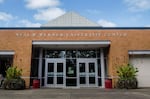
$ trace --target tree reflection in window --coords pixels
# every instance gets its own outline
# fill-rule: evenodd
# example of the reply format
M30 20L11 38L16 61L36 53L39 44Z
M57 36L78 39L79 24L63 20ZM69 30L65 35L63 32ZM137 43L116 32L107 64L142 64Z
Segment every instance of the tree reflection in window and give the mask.
M96 58L96 50L78 50L77 53L78 58Z
M52 51L54 50L47 50L46 55L45 57L48 58L64 58L65 56L65 51L58 50Z
M66 58L76 58L76 50L67 50L66 53Z

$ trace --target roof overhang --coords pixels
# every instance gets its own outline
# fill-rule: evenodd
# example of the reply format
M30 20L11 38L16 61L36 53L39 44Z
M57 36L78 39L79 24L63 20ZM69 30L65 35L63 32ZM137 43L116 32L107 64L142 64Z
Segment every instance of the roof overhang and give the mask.
M150 55L150 50L132 50L128 51L128 54L131 55Z
M107 41L33 41L32 43L34 46L41 47L56 48L93 48L108 47L111 43L112 42L105 40Z
M14 55L16 53L13 51L0 51L0 55Z

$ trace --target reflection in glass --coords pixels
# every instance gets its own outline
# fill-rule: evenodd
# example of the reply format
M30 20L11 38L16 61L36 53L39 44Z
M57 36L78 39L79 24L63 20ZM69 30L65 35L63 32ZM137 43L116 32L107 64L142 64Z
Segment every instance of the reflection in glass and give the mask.
M63 63L57 63L57 72L63 72Z
M43 50L43 54L45 55L45 58L97 58L95 57L100 58L100 49L96 49L92 50L94 49L90 49L88 50ZM104 50L105 53L103 54L106 56L105 52L106 53L107 53L109 52ZM36 52L38 52L37 50Z
M79 63L79 71L80 73L85 72L85 63Z
M77 82L76 78L70 79L71 78L68 79L67 77L66 82L66 86L77 86Z
M101 78L98 78L98 86L102 86L102 82Z
M109 76L107 75L108 73L107 60L105 57L104 62L105 66L104 64L105 68L104 66L105 69L105 77Z
M89 73L94 73L95 71L95 63L89 63Z
M76 58L76 51L72 50L67 50L66 53L66 58Z
M77 53L78 58L96 58L96 50L78 50Z
M38 48L33 48L32 51L32 58L38 58L39 57L40 49Z
M63 84L63 77L57 77L57 84Z
M86 78L84 77L80 77L80 84L86 84Z
M95 84L95 77L89 77L89 84Z
M76 77L76 59L66 59L66 76L69 77Z
M57 50L47 50L46 53L45 57L48 58L64 58L65 56L65 51Z
M45 62L46 58L66 58L66 85L71 86L76 86L77 78L76 66L77 66L76 62L77 58L97 58L98 62L97 60L98 65L96 69L98 69L98 74L96 74L94 75L98 75L98 85L101 86L101 71L100 54L100 49L75 49L75 50L73 49L69 50L71 49L64 50L66 49L51 49L43 48L42 67L42 82L44 82L45 73L46 71L48 75L45 75L49 78L47 78L48 82L53 84L54 80L53 78L54 76L54 64L49 63L48 69L49 70L45 71ZM35 47L33 47L32 52L32 58L31 75L31 86L32 84L32 77L38 77L38 72L39 58L40 52L39 48ZM84 76L85 78L87 74L89 77L93 77L94 76L93 72L95 73L95 70L93 66L91 65L89 65L89 71L86 71L90 74L85 73L86 70L84 66L79 67L80 72L79 75L79 77L82 77L78 79L81 79L81 83L84 83ZM55 76L58 77L59 80L57 81L56 79L56 83L59 83L64 75L65 74L62 74L64 67L63 68L62 64L56 64L59 65L59 69L58 67L56 71L59 73L55 73ZM107 58L109 49L107 48L103 48L105 59L105 77L107 74ZM91 79L95 79L93 78L88 79L92 81ZM44 85L44 83L41 84Z
M100 59L98 59L98 76L101 77L101 68Z
M47 84L53 84L54 82L54 81L53 77L48 77L47 82Z
M48 72L54 72L54 63L48 63Z
M38 77L38 70L39 60L37 59L32 59L31 74L31 77ZM4 71L7 71L2 69L0 71L4 70L2 71L5 73L0 72L4 75L5 76L4 74L5 74L7 73ZM3 63L0 64L1 66L2 64Z
M45 59L43 59L42 62L42 86L44 86L45 76Z
M98 49L97 52L97 57L100 58L100 49Z

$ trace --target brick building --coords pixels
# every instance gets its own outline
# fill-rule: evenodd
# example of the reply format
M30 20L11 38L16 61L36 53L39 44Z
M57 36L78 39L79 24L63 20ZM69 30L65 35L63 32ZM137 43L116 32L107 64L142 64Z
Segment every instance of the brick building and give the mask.
M70 12L51 21L45 24L38 28L0 28L0 74L4 74L2 75L5 76L5 71L10 65L16 66L23 69L23 74L22 78L26 79L26 87L32 86L32 80L38 78L41 82L41 86L46 87L58 87L62 88L67 87L104 87L105 78L110 77L113 79L113 85L115 85L116 73L116 67L123 64L131 62L135 67L139 68L138 79L139 83L139 87L150 87L150 79L146 79L150 76L150 65L150 28L143 27L137 28L127 28L129 27L121 28L117 27L113 28L104 28L73 12Z

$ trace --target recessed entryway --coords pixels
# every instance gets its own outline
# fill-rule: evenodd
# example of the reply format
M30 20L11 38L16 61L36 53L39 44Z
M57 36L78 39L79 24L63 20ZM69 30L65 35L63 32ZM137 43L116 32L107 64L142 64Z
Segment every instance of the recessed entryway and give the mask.
M32 86L32 80L36 78L40 79L41 85L41 86L45 87L66 88L74 87L78 88L83 87L104 87L104 81L107 71L107 59L108 49L107 47L111 43L107 41L103 41L81 42L40 42L33 41L32 59L31 74L30 79L31 77L31 83L30 83Z
M4 78L6 75L6 71L11 65L12 67L13 61L13 55L11 55L11 54L7 52L8 53L2 52L4 53L3 55L1 51L0 54L0 73Z

